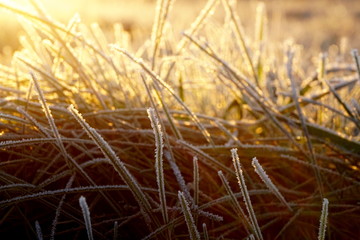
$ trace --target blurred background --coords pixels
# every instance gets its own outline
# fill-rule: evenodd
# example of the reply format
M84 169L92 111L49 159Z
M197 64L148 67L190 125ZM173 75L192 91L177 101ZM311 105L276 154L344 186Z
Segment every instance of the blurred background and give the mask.
M352 48L360 48L360 0L269 0L265 1L268 20L268 39L275 41L283 41L290 38L296 43L303 45L307 48L313 48L318 51L326 51L334 44L338 45L346 43ZM140 41L149 37L154 16L156 4L156 0L38 0L44 7L50 16L59 21L66 24L74 14L79 13L83 23L88 24L97 22L105 32L109 32L109 38L111 38L112 24L117 23L122 23L125 29L130 32L133 39ZM175 37L188 27L205 4L206 0L176 0L174 4L169 18ZM18 38L22 33L21 28L13 14L0 8L0 55L11 55L13 51L19 48ZM256 8L258 1L250 0L237 0L239 15L247 33L251 36L254 26ZM26 11L31 11L31 0L0 0L0 3L11 4L16 4ZM222 22L224 13L220 4L213 18Z

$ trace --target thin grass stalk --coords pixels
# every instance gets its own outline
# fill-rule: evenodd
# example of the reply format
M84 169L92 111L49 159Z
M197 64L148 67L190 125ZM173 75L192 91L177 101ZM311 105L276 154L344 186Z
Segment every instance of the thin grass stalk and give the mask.
M155 160L156 178L159 191L160 206L164 222L165 223L169 222L168 221L168 215L166 201L165 188L165 184L163 166L163 135L160 124L158 118L157 118L153 108L149 108L147 111L149 119L150 119L152 128L153 128L155 139L156 148L155 153Z
M184 109L190 116L192 119L196 124L205 138L210 144L214 146L215 145L208 131L206 130L197 117L187 106L178 96L172 88L165 82L153 71L140 59L136 58L129 53L125 50L118 47L114 45L112 45L113 49L125 55L126 56L135 63L139 65L147 74L149 74L152 79L157 82L167 90Z
M36 219L35 224L36 235L38 240L43 240L43 236L41 227L38 221Z
M250 233L248 229L248 228L252 229L252 226L247 216L244 212L237 199L231 188L229 183L225 176L223 174L221 170L217 172L219 176L227 193L230 197L231 202L234 209L237 213L239 218L244 226L244 228L248 235Z
M254 157L252 161L252 164L254 168L256 173L258 174L261 179L273 194L288 208L291 213L293 210L291 207L287 202L283 196L275 185L266 173L265 171L258 161L256 157Z
M250 50L245 40L244 32L240 19L237 15L235 11L229 1L231 0L223 0L223 2L225 9L228 13L229 14L232 21L235 32L235 35L240 44L239 44L245 54L245 58L250 66L253 77L257 85L259 86L259 83L257 74L252 60L250 54Z
M352 51L351 52L354 59L354 60L356 67L357 70L359 83L360 83L360 58L358 52L358 50L356 49L352 49Z
M199 172L198 159L195 155L193 158L193 185L194 193L193 198L194 200L194 204L196 207L199 203Z
M225 127L224 126L224 125L219 122L221 121L216 120L215 123L219 129L225 133L227 137L238 145L240 146L244 146L243 145L237 137L233 134Z
M264 72L263 55L264 51L263 50L265 42L265 32L266 22L265 3L260 1L257 5L256 12L255 28L255 32L256 52L257 50L256 59L257 57L256 66L256 72L259 83L259 86L261 86L263 82L259 82L263 79Z
M263 2L259 2L257 5L256 12L255 31L255 39L257 42L259 46L257 47L259 47L264 39L265 31L265 25L266 21L265 12L265 3Z
M244 177L239 158L237 153L237 149L232 149L231 151L232 155L233 163L238 181L238 183L240 187L247 210L250 217L251 225L253 229L253 231L257 239L262 240L263 240L263 238L260 227L259 227L255 213L253 209L249 194L247 188Z
M206 4L188 30L185 30L186 33L191 36L195 34L206 22L206 21L212 13L217 5L219 1L220 0L208 0ZM188 43L188 39L186 37L182 36L178 44L177 45L176 50L177 54L181 54L182 50L186 47Z
M185 181L178 166L175 161L171 156L169 151L165 151L164 154L165 158L167 159L174 174L177 182L178 182L179 186L186 198L189 202L193 203L193 200L190 193Z
M79 198L79 202L83 215L87 232L88 238L90 240L94 240L93 235L91 221L90 215L90 211L86 201L86 198L82 196Z
M292 69L294 53L290 50L289 50L287 54L288 59L287 64L287 74L289 79L291 83L293 102L294 101L299 117L299 118L303 132L307 141L307 147L310 154L310 160L313 165L318 165L318 163L315 155L310 136L309 131L307 127L305 118L299 104L298 95L298 91L292 73L293 75L293 71ZM315 175L319 192L321 197L322 198L324 194L324 189L321 175L317 168L313 168Z
M183 139L181 134L176 125L174 122L173 118L171 115L167 105L165 102L163 97L162 96L161 90L157 83L155 81L153 85L159 100L162 106L166 116L169 122L171 128L173 132L177 139ZM147 81L146 83L146 78L143 73L142 75L141 73L141 77L143 81L144 85L150 100L152 107L158 112L154 99L151 93ZM163 121L159 122L162 123L162 122Z
M323 199L321 215L320 219L320 223L318 235L318 240L324 240L326 235L325 233L326 233L327 220L328 214L328 208L329 202L327 198L325 198Z
M183 214L188 228L189 234L189 238L192 240L200 240L200 235L198 231L194 222L194 220L190 210L190 208L187 201L186 200L184 195L183 192L179 191L178 194L178 196Z
M139 205L144 211L144 215L145 219L152 220L157 226L158 224L156 217L152 213L152 208L146 196L139 185L136 180L128 170L124 164L118 157L108 143L102 138L100 134L85 121L79 112L75 109L73 105L69 105L68 109L74 117L80 124L90 137L96 144L101 150L105 156L112 164L114 168L118 173L123 180L129 187Z
M35 119L26 111L20 106L19 105L16 109L16 110L27 118L32 124L36 126L41 133L48 138L50 138L52 137L47 129L44 127Z
M119 226L118 221L115 221L114 223L114 227L113 240L118 240L119 236L118 235L118 228Z
M158 0L156 9L155 20L152 31L152 35L151 36L153 47L152 60L152 64L151 69L154 70L155 66L156 59L159 47L162 39L164 26L168 15L168 13L174 0Z
M0 119L4 119L17 122L24 124L29 124L29 122L25 120L22 118L21 118L11 115L3 113L0 113Z
M67 153L56 125L50 109L47 104L41 88L37 79L33 73L30 73L30 74L32 78L35 89L38 94L39 100L42 106L42 108L45 114L48 121L53 134L56 139L56 144L59 148L67 164L70 169L73 169L73 167L70 163Z
M202 226L203 230L204 240L209 240L209 237L206 223L203 223Z
M198 160L196 156L194 156L193 159L193 200L194 200L193 204L194 209L198 210L199 200L199 171ZM198 220L198 213L195 213L194 216L195 223L197 226Z

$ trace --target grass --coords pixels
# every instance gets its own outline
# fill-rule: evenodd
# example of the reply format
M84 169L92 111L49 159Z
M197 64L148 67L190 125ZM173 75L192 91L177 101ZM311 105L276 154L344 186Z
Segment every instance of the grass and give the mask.
M359 235L360 213L360 117L359 58L357 52L332 51L322 55L312 49L304 54L300 46L291 42L275 43L270 40L265 4L260 3L252 26L255 37L248 33L233 1L210 0L181 36L173 35L171 18L173 1L159 0L152 33L137 50L121 24L114 25L112 38L98 26L82 24L77 15L66 24L56 21L34 0L32 12L0 2L0 8L18 17L25 34L20 40L22 47L14 53L9 64L0 65L0 235L2 239L252 239L357 239ZM224 11L224 22L212 16L218 11ZM310 63L303 55L312 55L318 63Z

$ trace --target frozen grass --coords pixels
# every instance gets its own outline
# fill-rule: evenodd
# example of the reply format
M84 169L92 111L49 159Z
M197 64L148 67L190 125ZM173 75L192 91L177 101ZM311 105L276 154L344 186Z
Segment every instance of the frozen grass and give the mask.
M318 64L306 63L299 45L268 42L267 37L266 5L259 4L253 38L240 23L241 15L231 1L210 0L182 36L174 36L170 21L172 1L159 0L152 36L138 49L133 49L128 33L119 25L114 26L114 36L105 35L97 25L84 26L77 15L66 25L54 20L34 0L35 12L26 12L0 2L0 7L18 16L26 34L21 38L22 48L12 56L11 65L0 65L0 238L30 239L201 239L357 239L359 235L360 195L360 118L359 57L356 49L345 56L343 51L322 54ZM224 24L212 17L212 12L225 9ZM316 57L320 53L309 50L306 54Z

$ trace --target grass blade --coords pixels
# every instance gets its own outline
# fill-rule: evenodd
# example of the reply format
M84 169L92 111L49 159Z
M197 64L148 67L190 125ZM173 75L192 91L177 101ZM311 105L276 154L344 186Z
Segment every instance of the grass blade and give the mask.
M43 236L42 232L41 227L38 221L36 219L35 224L35 226L37 238L39 240L43 240Z
M180 202L182 211L184 215L185 219L188 229L190 235L189 236L191 240L200 240L200 235L195 225L194 220L189 207L188 203L185 198L183 193L180 190L178 193L178 197Z
M325 238L326 229L328 213L328 208L329 202L327 198L325 198L323 199L321 215L320 219L320 223L318 236L318 240L324 240Z
M206 223L203 223L202 226L203 228L204 240L209 240L208 232Z
M94 239L93 236L91 220L90 215L90 211L86 201L86 198L82 196L79 198L79 202L83 215L87 232L88 238L89 240L93 240Z
M102 138L100 134L85 121L79 112L75 109L73 105L69 105L68 109L74 117L80 124L90 137L97 145L101 150L105 156L112 164L114 168L118 173L123 180L129 187L135 198L139 204L139 205L144 211L144 215L145 219L150 218L158 226L158 221L152 213L152 208L149 202L144 193L141 189L140 186L135 179L128 170L124 164L118 157L108 143Z
M225 188L227 193L230 197L231 198L231 202L235 211L237 212L239 218L243 218L242 224L243 223L245 228L248 234L248 228L251 228L251 225L249 220L247 216L244 212L237 199L231 188L229 183L226 178L223 174L222 171L218 171L218 174Z
M302 129L307 141L307 147L309 151L310 155L310 160L313 165L318 165L315 155L308 129L305 118L299 104L298 95L298 91L296 87L295 82L293 78L293 72L292 67L294 54L290 49L287 54L288 59L287 64L287 73L291 83L293 101L294 101L299 117ZM320 173L317 168L313 168L315 175L318 187L320 194L321 198L324 194L324 190L323 187L322 178ZM325 74L321 70L320 74L321 76ZM325 67L321 68L325 70Z
M276 197L290 210L288 211L293 211L292 209L283 196L278 189L273 183L264 170L258 161L256 157L254 157L252 161L252 164L255 170L255 171L259 176L263 182L264 182L271 192L273 192Z
M250 217L251 224L255 235L257 239L262 240L263 240L263 237L259 226L257 220L255 213L253 209L249 194L247 188L244 177L239 158L237 153L237 149L232 149L231 151L232 155L233 163L235 170L235 171L241 191L248 213Z
M166 202L165 187L164 177L163 164L163 134L161 128L161 126L153 108L149 108L147 111L149 119L150 119L153 130L154 131L156 148L155 153L155 159L156 179L159 190L159 192L160 206L164 222L165 223L169 222L168 221L168 215Z

